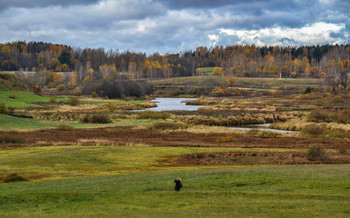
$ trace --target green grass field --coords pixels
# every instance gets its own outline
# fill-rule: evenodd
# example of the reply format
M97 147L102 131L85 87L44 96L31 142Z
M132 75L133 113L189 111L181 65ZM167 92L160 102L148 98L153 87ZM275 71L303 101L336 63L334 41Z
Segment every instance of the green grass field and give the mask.
M118 125L121 126L129 126L135 124L131 122L130 122L118 124L113 123L107 124L91 124L81 123L77 121L58 121L46 120L32 119L16 117L8 115L2 114L0 114L0 130L8 131L13 130L35 130L39 129L56 128L57 126L61 124L65 124L76 128L88 128L105 127ZM139 124L138 122L134 125ZM146 122L145 125L147 125Z
M48 97L36 95L34 93L18 91L0 91L0 103L4 103L8 107L20 108L33 107L40 107L39 105L35 104L32 103L36 102L45 102L47 103L51 97ZM16 95L16 98L11 98L12 94Z
M26 182L8 183L0 184L0 217L90 217L101 216L105 217L124 216L183 216L188 217L197 216L233 216L306 217L346 217L350 215L350 176L349 165L318 165L274 166L178 167L169 165L168 158L183 154L212 151L226 151L243 150L235 148L185 148L86 146L53 146L51 147L2 148L0 152L0 170L2 177L11 173L17 173L31 180ZM180 192L173 192L174 185L173 180L179 176L183 179L184 187Z
M350 176L349 165L307 165L303 166L259 166L191 169L171 169L166 171L133 173L121 175L101 176L73 179L66 179L50 181L24 182L0 185L0 217L94 217L98 216L107 217L123 216L143 217L147 216L156 217L162 216L207 217L219 216L244 217L256 216L263 217L348 217L350 213ZM173 191L174 186L173 179L179 176L183 179L184 187L180 192Z

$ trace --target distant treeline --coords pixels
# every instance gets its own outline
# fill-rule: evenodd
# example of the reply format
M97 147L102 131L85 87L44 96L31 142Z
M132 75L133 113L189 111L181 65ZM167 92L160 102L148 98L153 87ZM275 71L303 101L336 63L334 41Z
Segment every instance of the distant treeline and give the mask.
M21 70L25 71L46 72L42 74L38 74L36 79L44 85L49 85L64 78L55 77L51 72L73 72L70 76L70 83L82 84L92 80L106 79L111 81L115 80L149 78L164 78L197 75L202 75L201 67L215 67L212 75L258 77L296 77L331 78L346 86L347 80L347 73L350 69L350 45L331 45L294 47L268 46L260 47L253 45L218 46L213 48L199 47L194 51L189 50L176 54L169 54L161 55L157 53L148 56L144 53L126 51L122 52L115 50L106 50L102 48L90 49L73 48L69 46L40 42L31 42L17 41L0 45L0 70L7 71L16 71Z

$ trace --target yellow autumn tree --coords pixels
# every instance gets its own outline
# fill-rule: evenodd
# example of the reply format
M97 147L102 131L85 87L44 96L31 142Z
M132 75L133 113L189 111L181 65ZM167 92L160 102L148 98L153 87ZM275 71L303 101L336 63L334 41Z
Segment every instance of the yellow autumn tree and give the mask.
M211 75L214 76L222 76L223 75L223 71L222 67L215 67L213 70Z

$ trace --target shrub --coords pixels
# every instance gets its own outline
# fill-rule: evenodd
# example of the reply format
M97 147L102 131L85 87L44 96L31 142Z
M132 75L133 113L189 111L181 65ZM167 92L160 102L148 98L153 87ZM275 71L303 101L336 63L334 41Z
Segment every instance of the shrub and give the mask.
M66 89L65 85L61 84L58 84L60 85L56 85L58 86L56 87L58 91L62 91L66 90Z
M188 127L185 124L179 123L160 122L158 123L153 124L151 128L153 129L162 130L167 130L184 129Z
M329 111L316 109L316 110L311 111L308 118L309 118L310 121L315 121L315 122L319 121L323 121L327 122L331 121L329 116L330 112Z
M91 122L94 123L112 123L112 122L108 116L103 114L96 114L97 115L93 115L91 118Z
M50 98L49 101L51 103L56 103L56 99L54 98Z
M170 117L170 113L166 112L159 112L143 111L145 112L141 112L138 117L140 119L166 119Z
M108 106L107 107L110 112L114 112L112 111L116 110L116 108L114 104L110 103L106 105Z
M43 96L43 92L41 88L40 89L39 85L33 85L32 87L35 94L41 96Z
M326 129L326 125L322 124L312 124L308 125L303 129L301 131L302 134L309 135L313 137L315 137L324 133Z
M213 141L218 142L234 142L238 140L234 137L232 136L223 136L221 137L214 137Z
M81 120L81 122L86 123L112 123L111 119L107 115L103 114L95 114L91 116L87 115Z
M260 132L258 129L254 128L253 128L249 130L248 133L250 135L254 136L259 134Z
M345 155L347 152L347 148L343 147L341 148L338 149L338 150L340 154Z
M81 95L81 90L78 88L74 90L74 95L78 96Z
M17 173L12 173L14 174L11 174L4 179L5 184L6 183L14 182L25 181L29 181L23 177L18 175Z
M76 106L80 104L78 103L80 103L78 98L74 97L75 98L71 98L68 103L72 106Z
M61 124L57 126L58 131L59 130L66 131L70 131L74 129L75 128L71 126L66 124Z
M0 135L0 143L4 144L9 143L23 143L25 142L24 138L18 136L14 136L6 134L4 135Z
M331 102L336 104L339 103L344 103L344 101L342 97L340 96L336 96L332 98Z
M8 108L4 103L0 103L0 113L4 114L8 114L9 113L9 109Z
M10 98L17 99L17 96L14 92L10 97Z
M277 132L269 131L260 131L260 135L263 137L277 137L281 136L281 134Z
M326 153L323 147L319 145L311 145L308 149L306 156L307 160L312 161L322 161L326 159Z
M307 87L305 91L304 90L304 94L308 94L312 92L314 89L313 87Z
M91 91L91 96L94 98L98 97L97 96L96 92L94 90L92 93Z

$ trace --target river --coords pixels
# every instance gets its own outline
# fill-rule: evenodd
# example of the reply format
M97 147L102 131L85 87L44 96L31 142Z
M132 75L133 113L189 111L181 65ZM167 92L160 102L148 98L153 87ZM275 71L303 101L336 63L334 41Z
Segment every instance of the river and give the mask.
M173 111L177 110L192 111L197 111L198 109L199 108L204 106L194 105L186 105L186 101L195 100L197 99L195 98L157 98L153 100L153 101L157 103L157 107L145 109L148 111L155 111L159 112L164 111ZM241 130L245 130L250 131L248 130L254 129L262 131L269 131L281 133L299 133L295 131L290 131L274 129L269 129L270 125L269 123L267 124L247 125L248 126L227 127L231 129Z
M145 109L148 111L158 111L156 112L165 111L173 111L178 110L193 111L197 111L198 109L199 108L204 106L192 105L186 105L186 101L195 100L197 99L195 98L157 98L153 100L153 101L157 103L157 107Z

